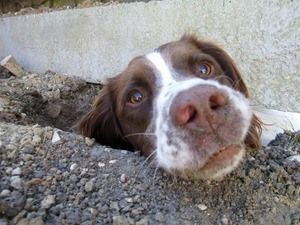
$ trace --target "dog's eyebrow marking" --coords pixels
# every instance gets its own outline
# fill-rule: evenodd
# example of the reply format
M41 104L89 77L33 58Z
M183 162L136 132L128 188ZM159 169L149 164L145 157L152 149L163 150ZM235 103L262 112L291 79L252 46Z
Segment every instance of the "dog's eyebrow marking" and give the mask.
M152 52L152 53L146 55L146 57L155 67L159 72L161 77L162 85L164 86L170 83L174 82L174 80L172 76L171 72L167 64L160 53L156 52Z

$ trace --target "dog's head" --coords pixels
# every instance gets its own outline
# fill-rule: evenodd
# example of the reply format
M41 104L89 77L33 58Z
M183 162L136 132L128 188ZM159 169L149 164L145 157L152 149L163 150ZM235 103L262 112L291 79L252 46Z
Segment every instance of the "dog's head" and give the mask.
M83 135L95 138L99 143L117 148L134 149L141 150L145 156L153 154L159 166L170 172L182 175L210 179L222 177L237 166L244 154L246 148L256 148L260 146L259 138L261 130L260 122L252 112L249 105L247 88L231 58L221 49L213 44L201 41L190 35L185 35L179 41L171 42L161 46L151 53L133 59L122 73L110 79L100 92L90 112L83 116L78 125L80 131Z

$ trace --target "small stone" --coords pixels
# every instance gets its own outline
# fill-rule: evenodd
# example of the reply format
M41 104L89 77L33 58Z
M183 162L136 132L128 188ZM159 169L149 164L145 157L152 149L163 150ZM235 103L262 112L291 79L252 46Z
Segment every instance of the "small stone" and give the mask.
M61 142L61 138L58 133L57 131L54 131L52 138L52 142L51 140L52 144L57 144Z
M79 180L78 179L77 175L73 174L70 176L70 180L75 183Z
M41 217L38 217L30 219L28 225L44 225L44 223Z
M70 167L70 171L72 171L76 169L77 167L78 169L78 164L77 163L73 163Z
M34 127L33 131L35 135L41 136L43 133L44 132L42 128L40 127Z
M10 180L11 181L10 186L11 186L16 189L18 190L22 189L23 185L23 180L18 176L12 176Z
M110 208L115 209L117 211L121 210L120 209L118 202L112 201L110 203Z
M127 218L123 216L113 216L113 225L130 225L130 223L128 219L129 218Z
M295 161L300 162L300 155L294 155L292 156L291 156L287 158L286 159L286 160L291 161Z
M47 195L42 201L41 203L41 207L45 209L47 209L51 207L55 202L55 195Z
M11 191L7 189L5 189L1 191L0 196L1 197L5 197L10 195Z
M202 211L206 210L207 208L207 206L203 204L198 204L197 207Z
M105 167L105 163L99 162L98 165L100 168L103 167Z
M25 72L23 69L17 62L13 56L10 55L6 57L0 62L1 66L2 66L8 70L13 74L18 77L22 76L26 73Z
M133 202L133 198L125 198L125 201L129 203L132 203Z
M38 135L34 135L32 141L33 145L37 145L41 143L42 140L40 136Z
M48 105L47 110L47 112L50 118L54 118L52 119L58 118L58 117L60 114L62 110L62 106L59 104L50 104L52 105Z
M29 210L30 211L34 203L34 199L32 198L28 198L26 201L26 203L24 207L24 209Z
M94 187L94 180L93 179L91 180L86 183L84 188L86 192L90 192L93 191Z
M23 218L16 224L19 225L29 225L29 219L27 218Z
M147 216L145 217L140 220L136 222L136 225L148 225L149 223L149 217Z
M11 174L13 169L12 167L7 167L5 171L7 174Z
M4 218L0 218L0 225L8 225L8 223L6 219Z
M12 174L13 176L18 175L16 176L21 175L21 171L20 167L18 167L12 170Z
M221 219L221 221L222 225L228 225L229 223L229 222L228 218L224 217Z
M90 146L94 145L95 141L95 139L93 138L85 137L85 142L87 146Z
M139 208L135 208L131 210L131 211L133 215L137 215L141 214L144 210L144 208L140 207Z
M117 160L111 160L110 159L109 164L113 164L117 162Z
M128 178L125 174L122 174L120 178L121 182L123 183L127 182Z
M23 209L25 205L26 199L26 197L20 192L16 191L12 191L9 195L9 196L1 198L0 204L1 214L6 216L9 217L14 217L18 215ZM13 222L12 224L14 224Z

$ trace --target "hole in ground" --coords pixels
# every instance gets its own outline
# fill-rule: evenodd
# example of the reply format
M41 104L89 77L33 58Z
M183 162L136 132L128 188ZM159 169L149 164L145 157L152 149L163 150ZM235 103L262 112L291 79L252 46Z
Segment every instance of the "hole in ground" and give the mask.
M79 79L53 73L54 72L48 72L42 75L31 74L29 73L20 79L13 76L1 76L0 89L0 122L6 122L24 125L40 124L42 126L49 126L58 128L67 131L73 131L72 126L77 122L80 117L90 109L95 97L100 89L101 85L87 83Z

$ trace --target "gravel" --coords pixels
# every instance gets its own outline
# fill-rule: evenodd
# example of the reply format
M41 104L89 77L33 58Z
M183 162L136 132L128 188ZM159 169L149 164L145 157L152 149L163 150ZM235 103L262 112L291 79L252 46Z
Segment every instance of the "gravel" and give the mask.
M137 152L130 152L99 145L92 139L87 139L73 132L72 125L89 107L100 86L89 84L79 79L66 77L65 75L49 72L41 75L30 73L18 78L6 73L0 79L0 224L28 224L32 225L53 224L139 224L215 224L219 225L242 224L282 224L300 225L300 219L300 138L299 133L289 132L280 135L266 147L255 153L248 152L246 158L236 171L219 181L186 180L168 175L147 161ZM59 113L51 111L53 106L59 106Z

